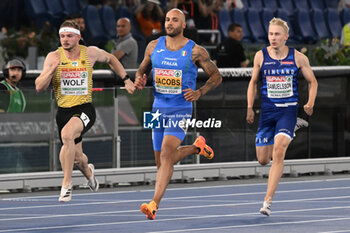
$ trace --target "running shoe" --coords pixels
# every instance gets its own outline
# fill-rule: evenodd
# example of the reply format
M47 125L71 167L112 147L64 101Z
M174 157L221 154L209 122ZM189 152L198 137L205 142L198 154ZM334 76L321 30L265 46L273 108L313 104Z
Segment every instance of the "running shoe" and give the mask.
M297 117L297 121L294 129L294 133L293 137L297 136L296 135L295 132L301 128L308 127L309 123L305 120L299 117Z
M88 167L90 168L92 175L90 179L88 179L88 185L91 190L92 191L96 191L94 192L98 191L99 187L99 183L94 174L95 170L94 165L90 163L89 165L88 163Z
M143 203L140 208L140 211L145 214L148 219L153 220L155 219L157 210L158 210L158 206L156 202L152 200L151 202L147 204L148 203Z
M62 185L60 194L59 198L59 202L69 202L72 198L72 184L69 185L65 187L63 186Z
M212 159L214 156L214 152L210 146L206 145L206 141L204 137L203 136L199 136L195 141L193 145L195 145L199 150L199 154L207 158L208 159Z
M260 210L260 213L267 216L270 216L271 212L271 199L269 199L263 202L263 206Z

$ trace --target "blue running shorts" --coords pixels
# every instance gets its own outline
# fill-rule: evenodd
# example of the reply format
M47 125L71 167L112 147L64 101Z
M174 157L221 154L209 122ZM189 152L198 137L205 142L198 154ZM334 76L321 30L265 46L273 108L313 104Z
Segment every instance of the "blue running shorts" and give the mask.
M152 134L153 144L154 151L161 151L162 142L164 137L167 135L172 135L178 138L182 141L185 137L187 130L186 124L187 119L191 120L192 114L192 107L166 107L168 108L163 107L159 108L154 106L152 112L156 112L158 109L161 114L160 119L160 127L152 130Z
M270 145L274 144L274 137L279 134L283 134L287 136L291 139L293 138L294 130L295 125L297 120L298 106L294 106L282 107L266 108L262 108L256 138L256 146L263 146Z

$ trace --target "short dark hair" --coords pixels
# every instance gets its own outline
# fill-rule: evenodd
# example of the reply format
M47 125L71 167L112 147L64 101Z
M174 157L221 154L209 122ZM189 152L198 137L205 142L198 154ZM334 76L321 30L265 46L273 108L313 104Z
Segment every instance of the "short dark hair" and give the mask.
M61 24L60 28L65 27L72 27L76 29L80 30L80 28L78 24L73 20L66 20Z
M240 24L236 23L231 23L228 27L228 31L234 31L236 27L238 27L242 28L242 26Z

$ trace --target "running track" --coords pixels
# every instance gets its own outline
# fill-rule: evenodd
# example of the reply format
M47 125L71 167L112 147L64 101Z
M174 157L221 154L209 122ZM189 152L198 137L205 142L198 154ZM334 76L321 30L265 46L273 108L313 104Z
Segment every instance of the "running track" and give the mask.
M152 198L153 192L152 188L145 190L139 186L132 187L131 191L103 191L95 193L89 192L79 193L74 189L72 202L62 204L57 201L59 191L54 192L54 195L40 196L40 192L32 193L25 197L0 197L0 232L124 232L246 232L250 233L263 232L273 233L292 232L312 233L317 232L327 233L334 232L350 232L350 177L330 179L320 177L316 180L303 181L287 180L280 183L272 207L272 213L269 218L258 213L266 190L266 179L252 184L232 184L232 182L220 182L220 186L213 182L205 182L199 187L189 187L188 183L185 187L175 188L169 187L164 197L155 221L148 220L138 209L143 202L147 202Z

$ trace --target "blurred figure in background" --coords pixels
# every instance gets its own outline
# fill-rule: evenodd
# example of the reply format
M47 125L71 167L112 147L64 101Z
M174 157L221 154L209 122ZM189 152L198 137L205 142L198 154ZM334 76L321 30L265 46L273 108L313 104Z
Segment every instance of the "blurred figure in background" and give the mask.
M201 24L201 17L207 17L210 13L211 11L210 6L212 2L211 0L210 1L209 5L206 0L200 0L196 1L190 0L170 0L168 5L168 9L177 8L181 10L182 10L185 15L186 19L186 27L189 28L197 28L199 27L197 26Z
M340 0L338 4L338 10L339 12L345 8L346 8L350 9L350 0Z
M162 28L161 23L164 16L164 14L161 8L160 9L160 4L159 0L147 0L145 4L140 5L135 11L136 18L142 33L145 37L148 37L162 32Z
M219 29L219 18L218 16L219 12L222 8L224 3L223 0L211 0L203 1L198 1L198 2L202 9L197 26L198 29L217 30ZM200 34L199 38L201 44L217 44L217 34L213 33L209 34Z
M1 67L5 64L4 53L4 49L2 45L2 41L8 36L7 32L7 28L4 26L1 27L0 36L0 46L1 44L0 49L0 67Z
M21 79L25 77L26 71L26 67L23 61L19 59L13 59L6 63L3 67L3 71L4 79L0 83L0 112L21 112L25 111L26 101L22 91L17 87Z
M231 10L235 8L240 9L244 8L244 4L243 4L242 0L226 0L224 3L224 8L228 10Z
M169 8L177 8L181 10L182 10L185 15L186 19L186 27L189 28L196 28L196 24L198 24L199 18L201 14L199 9L199 5L196 1L188 0L171 0L169 3Z
M247 60L245 54L244 49L241 42L243 35L243 31L241 25L235 23L231 23L228 28L228 38L217 46L216 53L216 63L219 68L232 67L247 67Z
M86 43L84 39L85 35L85 20L82 14L74 14L70 16L66 19L68 20L72 20L75 21L78 25L80 30L81 36L81 41L80 39L79 44L84 45L86 45Z
M341 35L341 39L340 41L341 45L348 46L350 46L350 22L346 24L343 27Z
M112 53L122 64L124 68L129 69L133 68L137 68L138 48L138 46L136 40L132 37L131 30L131 24L129 19L127 18L121 18L117 21L116 25L116 27L118 38L115 42L114 51L113 49Z

